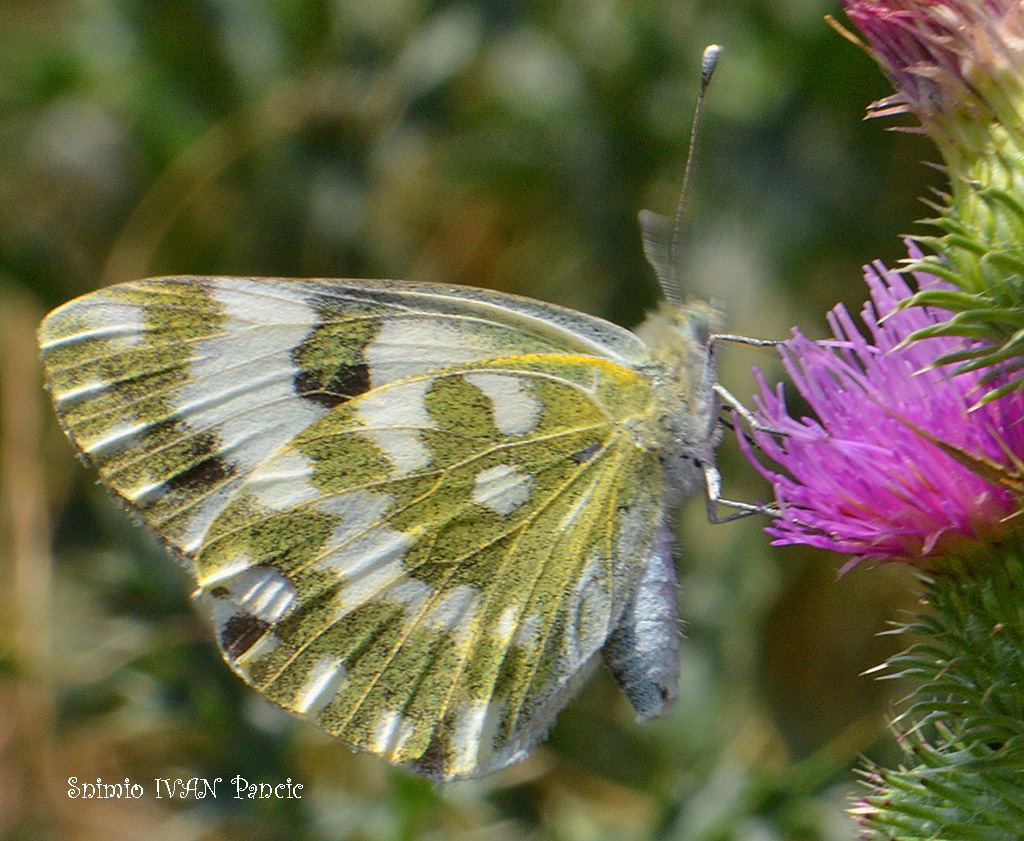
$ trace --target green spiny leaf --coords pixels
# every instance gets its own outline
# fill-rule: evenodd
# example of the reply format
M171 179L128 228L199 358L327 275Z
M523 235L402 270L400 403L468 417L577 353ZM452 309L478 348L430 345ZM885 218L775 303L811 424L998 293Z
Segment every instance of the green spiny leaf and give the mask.
M987 248L970 235L958 233L950 233L941 241L942 245L942 250L946 251L952 248L960 248L979 256L985 255Z
M1024 275L1024 259L1021 258L1005 251L987 251L982 259L982 265L990 265L1009 274Z
M1013 194L1004 189L994 186L990 186L976 194L980 199L993 206L1000 207L1011 212L1020 222L1024 223L1024 207Z
M985 296L975 293L966 293L955 290L930 288L922 290L916 293L902 303L900 307L905 308L911 306L933 306L954 311L970 310L982 305L990 303ZM937 272L930 267L929 271Z

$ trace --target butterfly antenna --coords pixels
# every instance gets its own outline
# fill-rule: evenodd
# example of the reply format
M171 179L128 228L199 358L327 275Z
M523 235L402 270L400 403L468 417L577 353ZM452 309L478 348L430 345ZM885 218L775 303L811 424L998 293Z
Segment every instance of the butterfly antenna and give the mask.
M679 202L676 212L672 235L670 254L673 268L677 267L683 231L685 225L692 171L694 167L696 142L703 113L703 108L707 90L721 54L721 46L712 44L706 47L702 55L701 71L701 85L694 111L688 152ZM677 288L677 293L682 292Z
M700 88L694 112L689 145L679 202L673 222L664 216L645 210L641 211L639 217L645 254L654 269L666 298L672 305L680 305L685 301L680 275L680 254L687 221L691 176L694 166L696 144L706 93L721 53L721 46L712 44L706 47L702 55Z

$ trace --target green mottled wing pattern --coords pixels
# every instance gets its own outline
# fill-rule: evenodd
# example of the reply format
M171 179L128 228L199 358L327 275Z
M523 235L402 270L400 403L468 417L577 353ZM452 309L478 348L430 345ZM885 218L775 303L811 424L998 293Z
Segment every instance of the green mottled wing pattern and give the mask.
M50 314L39 330L46 381L63 427L103 483L159 534L195 577L200 602L212 617L224 656L236 671L275 703L310 717L345 741L438 780L480 775L517 760L543 735L622 615L661 519L663 490L654 395L641 370L647 351L634 334L583 314L500 293L399 282L175 277L121 284L77 299Z
M631 333L601 320L523 298L479 290L387 281L334 281L212 277L168 277L121 284L78 298L52 312L39 328L44 374L61 424L88 464L98 469L100 479L165 540L187 567L212 522L231 500L243 478L272 453L334 407L366 391L395 380L452 365L529 352L587 353L630 365L642 358L643 347Z
M611 363L579 356L534 355L474 364L397 381L340 405L257 468L212 527L195 561L200 589L211 604L221 645L233 667L272 701L315 718L322 727L349 742L437 780L484 774L521 757L544 733L621 616L661 515L661 477L657 462L628 427L650 409L649 386L637 375Z

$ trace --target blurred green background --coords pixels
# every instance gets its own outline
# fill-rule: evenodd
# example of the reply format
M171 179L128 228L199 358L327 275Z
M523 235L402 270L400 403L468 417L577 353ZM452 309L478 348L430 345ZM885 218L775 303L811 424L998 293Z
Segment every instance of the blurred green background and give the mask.
M346 747L266 704L230 674L189 603L186 577L110 501L62 438L40 386L33 331L47 309L108 283L164 272L393 277L463 283L518 292L633 325L658 298L634 221L640 207L673 212L704 45L725 46L701 141L686 262L693 291L724 306L737 333L782 338L793 324L822 336L825 311L838 300L861 307L860 264L877 257L893 263L935 173L919 163L935 157L924 140L861 121L865 104L889 91L873 62L823 23L839 6L824 0L511 0L375 0L38 0L2 0L0 19L0 837L15 839L579 839L745 839L853 839L857 828L843 814L858 786L852 770L861 755L896 760L884 726L890 706L908 687L861 676L898 642L876 635L915 604L911 577L898 568L859 569L836 582L840 558L793 549L771 550L758 521L712 527L696 499L679 516L680 607L686 634L680 702L667 720L640 726L606 672L597 673L530 760L484 780L438 788ZM742 397L753 393L752 364L776 374L771 352L727 347L721 380ZM720 454L729 496L755 500L768 491L727 439ZM302 783L302 800L237 801L225 789L236 773L254 781ZM140 782L147 792L140 800L70 800L67 779ZM156 778L224 778L218 799L155 799Z

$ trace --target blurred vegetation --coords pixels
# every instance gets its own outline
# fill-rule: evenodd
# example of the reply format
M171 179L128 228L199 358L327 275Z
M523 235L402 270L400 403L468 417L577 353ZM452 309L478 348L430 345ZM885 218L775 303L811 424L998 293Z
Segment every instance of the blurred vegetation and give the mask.
M113 505L64 443L40 387L33 332L45 310L106 283L160 273L370 276L450 281L519 292L634 325L657 299L656 285L643 260L635 219L642 206L671 213L676 200L702 48L711 41L725 46L701 142L687 261L694 292L723 304L736 332L783 337L793 323L821 336L826 309L842 298L858 310L863 297L859 265L878 256L894 262L934 173L918 162L935 158L925 141L861 122L864 105L888 91L874 65L821 21L838 6L822 0L547 0L432 2L426 0L5 0L0 6L0 705L0 837L16 839L560 839L683 839L693 841L853 838L845 815L859 755L887 762L884 721L895 687L859 674L894 650L878 632L914 602L912 581L899 569L858 570L835 582L839 558L769 548L757 522L711 527L697 499L681 515L679 564L685 635L681 701L667 720L638 726L608 674L596 675L529 761L481 781L439 788L350 750L266 704L231 675L190 606L186 577ZM138 800L77 800L66 796L71 778L141 782L147 794ZM238 801L224 793L236 773L253 781L302 783L302 800ZM774 371L771 353L729 347L722 380L738 395L752 393L751 364ZM154 798L156 778L224 778L217 800ZM752 500L767 493L727 440L720 452L729 495Z

